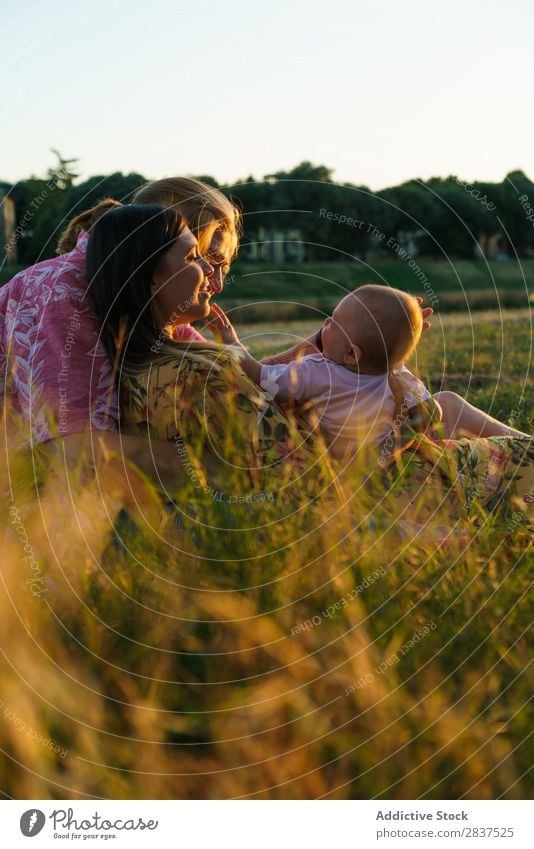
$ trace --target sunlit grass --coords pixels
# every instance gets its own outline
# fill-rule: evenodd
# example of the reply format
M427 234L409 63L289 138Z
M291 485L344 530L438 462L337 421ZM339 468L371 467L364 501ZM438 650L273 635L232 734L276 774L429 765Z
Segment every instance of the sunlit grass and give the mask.
M0 625L2 680L0 716L0 790L14 798L374 798L521 798L531 793L528 701L529 549L524 523L496 516L474 522L453 513L438 491L424 490L405 516L395 483L390 489L374 476L371 484L361 485L371 469L362 464L330 485L324 463L299 484L286 468L287 496L255 503L222 503L189 485L174 495L182 514L178 527L156 499L128 518L111 495L80 476L80 468L50 468L37 505L32 468L10 461L10 476L21 484L15 495L16 523L6 506ZM531 390L525 378L529 365L529 323L525 314L506 315L501 333L498 315L477 316L473 350L469 320L444 319L445 337L438 321L421 344L417 371L445 383L510 416L515 409L519 427L532 425ZM257 355L279 349L317 327L300 323L284 326L293 337L269 334L247 339ZM248 492L245 478L229 468L224 477L224 494ZM430 533L416 538L403 520L430 516ZM280 477L264 476L263 488L280 494ZM243 339L260 328L239 327Z

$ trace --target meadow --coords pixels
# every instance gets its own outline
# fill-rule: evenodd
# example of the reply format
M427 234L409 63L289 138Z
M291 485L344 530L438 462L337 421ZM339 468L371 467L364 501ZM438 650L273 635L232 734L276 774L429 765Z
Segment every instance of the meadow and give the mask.
M532 688L528 634L531 623L531 540L523 515L452 516L446 501L427 487L420 499L434 506L431 535L413 535L409 524L392 520L395 486L378 494L360 485L369 469L356 468L350 486L329 486L313 499L303 489L301 502L285 513L274 501L224 503L184 484L174 498L184 514L177 528L151 487L138 511L126 516L112 491L84 473L84 456L73 466L36 457L10 457L7 469L15 500L4 511L1 608L0 789L6 798L399 798L527 798L531 795L532 735L528 704ZM437 316L421 344L414 367L433 387L454 389L485 409L529 432L534 431L531 367L531 318L526 309ZM240 336L258 356L282 349L318 327L314 315L303 321L247 322L236 316ZM243 492L239 470L228 468L225 492Z
M524 258L515 261L436 259L416 256L414 260L419 270L409 265L409 258L395 260L373 256L365 260L354 258L350 261L290 263L248 262L239 256L226 280L220 303L233 306L249 304L252 299L262 303L262 309L254 310L249 306L249 316L260 323L265 320L265 302L275 302L272 318L299 318L305 305L330 309L345 292L369 282L389 284L427 298L430 287L439 300L439 308L441 312L507 308L527 308L534 289L534 259ZM0 286L9 281L24 266L2 266L0 270ZM425 289L424 278L429 281Z

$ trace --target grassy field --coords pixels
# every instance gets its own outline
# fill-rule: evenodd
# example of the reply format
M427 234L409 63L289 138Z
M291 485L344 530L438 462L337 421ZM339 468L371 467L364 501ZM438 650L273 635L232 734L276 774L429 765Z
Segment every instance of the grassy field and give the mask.
M170 529L156 497L133 521L121 515L112 491L82 475L83 459L67 473L59 462L41 489L40 509L34 505L33 468L26 458L10 458L9 476L20 485L5 521L0 618L2 686L0 700L0 789L7 798L528 798L532 793L529 652L531 543L525 523L506 516L453 519L447 505L428 486L421 499L436 506L432 535L415 537L390 519L395 490L382 492L382 503L355 480L350 492L334 487L312 501L303 490L301 506L283 515L275 502L222 504L184 485L176 502L189 509L182 531ZM445 316L424 336L416 367L436 387L455 388L490 411L532 431L531 326L526 311ZM281 349L317 325L303 322L272 326L238 325L243 338L259 354ZM243 479L229 467L225 491L243 491Z

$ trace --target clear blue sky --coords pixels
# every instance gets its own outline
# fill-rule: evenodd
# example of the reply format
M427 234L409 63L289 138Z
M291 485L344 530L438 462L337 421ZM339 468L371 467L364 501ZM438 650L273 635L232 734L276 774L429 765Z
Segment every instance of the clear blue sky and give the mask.
M533 0L265 0L88 0L84 3L61 0L0 0L3 123L0 179L13 180L44 172L54 160L48 148L57 147L65 157L79 157L82 177L119 170L140 172L151 178L174 174L211 174L223 182L289 168L306 159L334 168L336 178L379 188L411 178L453 173L467 179L501 180L508 171L521 168L534 178L532 71Z

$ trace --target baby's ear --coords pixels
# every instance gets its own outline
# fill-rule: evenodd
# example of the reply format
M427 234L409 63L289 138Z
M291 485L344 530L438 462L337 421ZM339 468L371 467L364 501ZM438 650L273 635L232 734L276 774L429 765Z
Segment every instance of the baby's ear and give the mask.
M348 366L358 366L361 361L363 356L363 352L361 348L356 345L352 345L349 349L344 356L344 364Z

